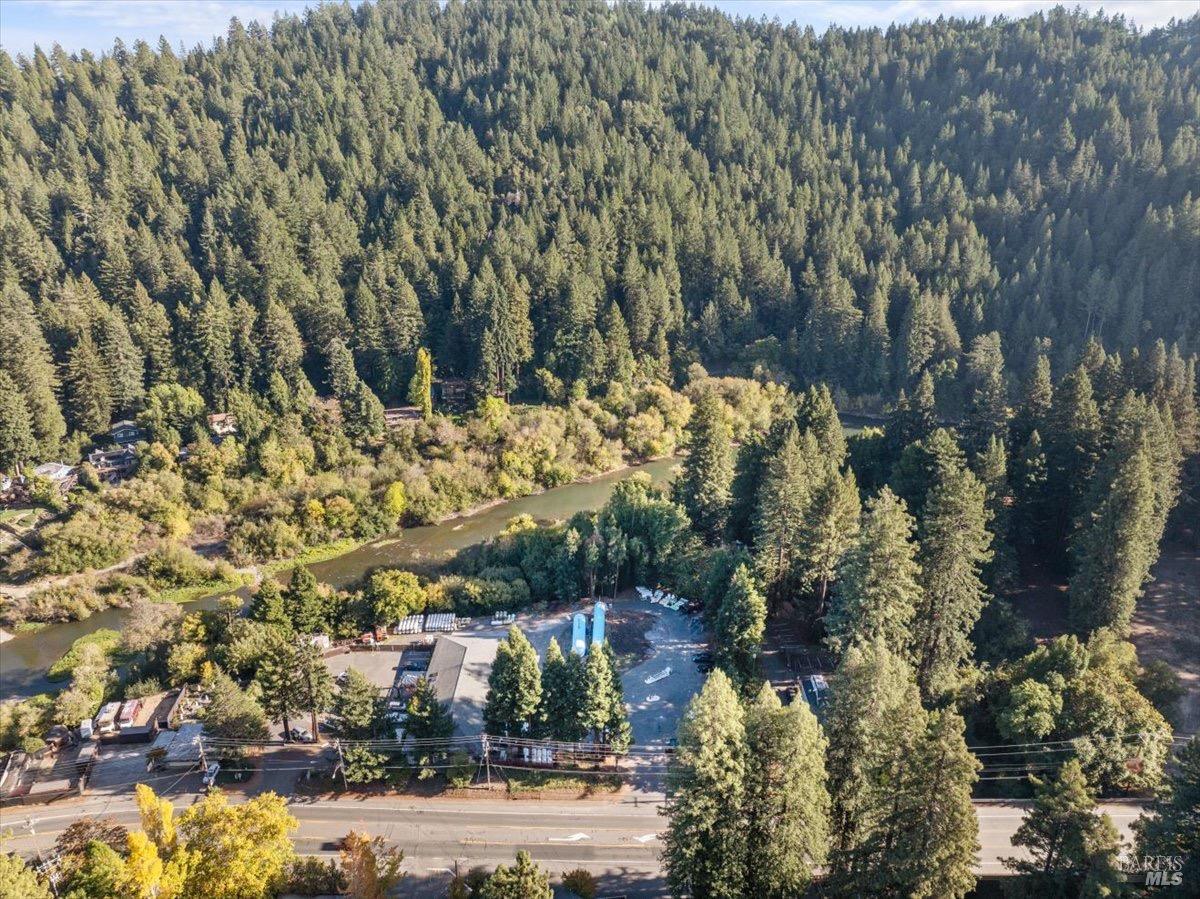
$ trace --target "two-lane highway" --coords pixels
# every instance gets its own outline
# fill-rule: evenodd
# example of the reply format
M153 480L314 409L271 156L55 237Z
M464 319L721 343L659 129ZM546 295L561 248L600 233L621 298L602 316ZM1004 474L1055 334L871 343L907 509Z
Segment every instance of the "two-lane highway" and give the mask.
M645 799L564 802L476 799L349 798L291 799L289 808L300 824L294 838L301 854L334 855L340 839L352 829L382 836L404 850L408 895L430 895L454 870L511 861L518 849L524 849L555 874L582 867L604 878L605 892L633 896L663 896L659 835L665 823L659 812L662 796ZM132 797L123 795L103 800L85 800L27 809L13 808L0 811L0 827L14 832L6 849L29 854L51 847L56 836L74 820L86 815L107 815L128 826L137 826L138 816ZM1010 842L1024 814L1025 803L977 803L981 849L978 869L979 874L1004 874L1002 858L1018 855ZM1126 840L1141 809L1137 805L1115 803L1103 806ZM196 800L194 793L172 797L179 812Z

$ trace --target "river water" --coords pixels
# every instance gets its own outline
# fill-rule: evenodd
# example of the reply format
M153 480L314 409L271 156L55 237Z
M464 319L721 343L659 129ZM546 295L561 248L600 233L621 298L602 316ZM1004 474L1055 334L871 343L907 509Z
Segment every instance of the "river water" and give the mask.
M383 536L341 556L309 566L318 580L342 589L352 585L372 569L387 565L434 565L452 556L456 551L498 535L513 516L526 514L543 521L568 518L577 511L602 507L618 482L638 472L646 472L657 484L666 482L676 459L662 459L585 481L555 488L542 493L497 504L472 515L450 519L440 524L411 528ZM39 631L15 637L0 645L0 699L19 698L63 686L46 680L45 670L68 650L74 640L101 628L121 629L129 613L127 609L111 608L79 621L47 626ZM215 608L218 597L212 596L184 606L188 609Z

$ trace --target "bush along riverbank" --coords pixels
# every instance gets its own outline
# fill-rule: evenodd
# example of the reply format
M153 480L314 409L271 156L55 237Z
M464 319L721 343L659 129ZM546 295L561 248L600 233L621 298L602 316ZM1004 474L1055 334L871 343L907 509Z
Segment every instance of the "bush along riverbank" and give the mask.
M496 397L482 401L470 414L455 418L437 414L390 431L382 441L352 445L313 397L310 410L271 414L256 406L257 418L243 409L241 433L216 446L201 438L182 462L171 444L152 443L141 448L138 473L116 487L77 488L29 541L38 551L23 548L4 559L3 575L15 583L1 588L0 622L11 630L36 623L78 620L106 607L127 605L139 596L185 602L236 588L255 575L334 558L399 527L431 524L493 504L594 477L677 451L696 390L714 384L727 402L735 438L755 430L792 399L784 387L742 379L709 378L700 371L682 392L654 383L635 388L613 383L599 399L577 398L560 405L513 406Z

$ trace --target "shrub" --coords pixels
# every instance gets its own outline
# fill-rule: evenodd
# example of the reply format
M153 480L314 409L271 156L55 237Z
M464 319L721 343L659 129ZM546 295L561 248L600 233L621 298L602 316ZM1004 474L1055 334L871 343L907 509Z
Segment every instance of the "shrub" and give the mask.
M352 783L366 783L382 779L385 774L386 756L374 752L362 745L349 745L343 751L344 775L347 782Z
M94 631L75 640L69 650L50 666L46 676L51 680L64 680L72 676L84 653L84 647L90 645L97 646L107 657L111 657L117 651L121 638L117 631L105 628Z
M44 746L44 735L53 722L54 701L50 694L39 694L24 700L0 702L0 751L19 749L31 752Z
M283 558L297 554L303 549L304 545L296 526L281 517L273 517L262 520L242 518L233 523L228 543L230 552L236 561L244 562L269 560Z
M335 859L324 861L317 857L303 856L292 861L285 873L282 893L306 896L339 895L345 891L347 884L345 876Z
M582 899L594 899L598 889L597 881L594 875L585 869L579 868L563 874L563 887Z
M468 753L463 751L459 751L452 754L449 758L449 766L446 770L446 778L450 788L463 789L469 787L473 781L477 766Z
M10 624L16 624L27 621L48 622L77 620L85 618L94 612L108 607L116 598L98 593L91 579L75 579L46 587L36 591L27 597L14 601L5 607L3 614L4 620Z
M189 548L176 544L168 544L154 549L138 560L135 566L137 573L147 578L155 587L168 588L192 586L206 582L213 577L213 566Z
M366 596L371 605L375 623L390 623L395 622L409 615L421 612L425 606L427 594L414 573L398 569L384 569L373 573L369 579L366 591Z
M139 699L154 695L163 692L162 684L156 677L150 676L132 682L125 688L125 698L128 700Z
M65 574L109 566L130 554L141 531L141 525L133 515L123 512L112 512L98 505L90 503L82 507L64 522L48 525L42 532L43 554L34 565L41 574Z

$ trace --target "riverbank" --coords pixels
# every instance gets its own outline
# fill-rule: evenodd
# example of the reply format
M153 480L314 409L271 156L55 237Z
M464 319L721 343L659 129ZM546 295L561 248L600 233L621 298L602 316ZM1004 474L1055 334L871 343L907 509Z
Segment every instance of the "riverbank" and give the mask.
M666 483L676 462L672 456L644 464L627 465L568 484L513 499L480 504L469 510L444 518L437 524L408 528L361 544L337 543L308 549L306 556L236 570L251 584L266 574L282 574L299 564L307 565L318 580L342 590L353 586L378 567L403 565L431 569L466 547L500 535L514 516L527 515L539 520L566 519L578 511L597 508L605 502L617 483L639 472L645 472L657 483ZM45 625L35 634L16 634L0 654L0 699L22 698L55 688L45 680L45 670L67 651L74 640L100 628L122 629L129 612L126 608L109 607L80 620ZM215 608L219 598L232 592L226 589L183 602L184 609ZM235 591L246 598L250 592L244 585Z

